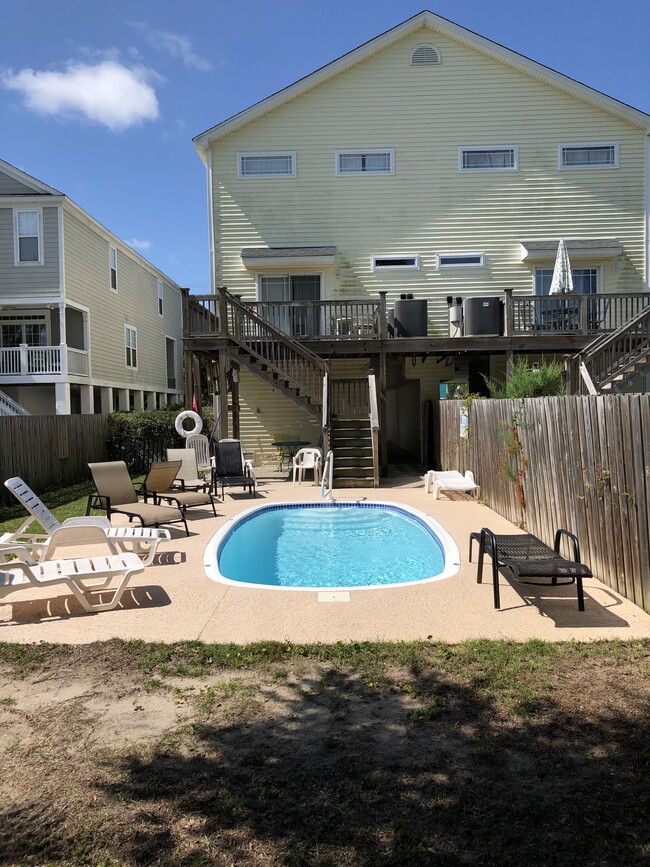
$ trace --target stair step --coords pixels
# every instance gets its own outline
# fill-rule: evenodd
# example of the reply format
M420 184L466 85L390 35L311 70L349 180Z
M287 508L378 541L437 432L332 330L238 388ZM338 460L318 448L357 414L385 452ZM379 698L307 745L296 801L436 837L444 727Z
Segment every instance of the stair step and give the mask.
M337 479L347 477L372 477L373 473L373 469L372 465L337 467L335 463L333 470L333 477Z
M337 489L346 488L374 488L374 478L369 477L367 478L337 478L333 484L333 487Z
M335 463L344 465L358 463L362 461L372 462L372 449L356 449L354 450L347 450L343 452L340 450L333 450Z

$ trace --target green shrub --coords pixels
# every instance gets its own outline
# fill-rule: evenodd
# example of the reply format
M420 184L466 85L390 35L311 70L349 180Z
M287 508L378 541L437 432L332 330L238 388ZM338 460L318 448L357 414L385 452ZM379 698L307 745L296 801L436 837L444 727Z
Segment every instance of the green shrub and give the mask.
M181 405L167 407L157 410L147 410L131 412L114 412L109 415L109 439L113 440L128 437L148 439L159 439L167 443L170 447L183 446L183 440L175 430L175 422L177 415L184 409ZM203 423L202 433L211 436L213 425L213 412L211 408L204 408L202 413Z
M515 399L548 396L560 396L565 394L565 372L562 363L555 361L543 361L530 367L526 359L520 358L515 361L511 375L503 381L484 377L492 398L505 399Z

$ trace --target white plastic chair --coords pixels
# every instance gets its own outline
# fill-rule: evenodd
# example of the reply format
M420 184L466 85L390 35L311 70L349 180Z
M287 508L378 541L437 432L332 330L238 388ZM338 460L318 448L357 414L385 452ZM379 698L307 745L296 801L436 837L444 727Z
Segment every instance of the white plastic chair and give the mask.
M314 484L319 484L321 480L322 458L321 451L317 448L303 448L298 451L293 459L293 484L296 485L296 477L299 484L302 482L305 470L312 469L314 473Z
M457 491L476 494L477 498L481 488L475 483L473 473L469 470L463 475L457 471L428 471L425 477L425 490L428 494L432 489L433 495L433 499L438 499L438 494L442 491Z
M209 475L211 472L211 463L209 443L209 438L202 434L194 434L186 437L186 448L195 450L196 456L197 469L199 474L205 474Z

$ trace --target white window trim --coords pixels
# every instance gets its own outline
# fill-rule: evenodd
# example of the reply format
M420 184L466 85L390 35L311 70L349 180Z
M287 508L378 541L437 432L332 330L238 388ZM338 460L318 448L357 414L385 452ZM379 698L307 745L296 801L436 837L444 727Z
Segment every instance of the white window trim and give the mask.
M27 267L42 266L44 263L43 246L43 212L41 207L19 207L13 209L14 245L14 265L18 267ZM37 261L20 261L19 250L18 213L30 213L35 211L38 216L38 233L39 257Z
M157 279L157 309L159 317L164 317L164 288L162 280Z
M109 288L113 293L117 293L119 285L117 261L117 248L109 244ZM113 269L111 258L111 254L112 250L115 254L115 278L116 285L114 289L112 285L111 272Z
M619 168L619 143L615 141L609 141L607 142L566 142L558 144L557 148L558 166L558 170L563 171L571 171L576 170L580 171L587 170L598 170ZM562 160L564 148L582 148L586 149L593 148L614 148L614 164L588 165L564 165Z
M519 167L518 154L518 145L500 145L466 146L462 146L458 148L458 172L470 174L485 172L509 172L518 171ZM485 167L468 169L463 167L463 154L467 152L500 151L506 151L509 150L513 151L514 166L510 167Z
M452 253L438 253L436 259L438 269L476 267L485 267L485 253L469 252L456 252ZM445 263L440 260L447 257L461 257L465 258L470 257L478 257L480 261L475 263Z
M124 345L125 353L124 357L125 367L128 370L138 370L138 343L137 328L129 325L124 325ZM126 348L132 349L128 343L127 345L127 332L131 331L135 333L136 365L130 365L126 363Z
M600 264L595 264L590 260L586 262L571 263L571 270L591 270L596 272L596 294L603 294L603 266ZM553 272L554 262L550 260L548 264L541 264L533 266L532 277L532 294L536 297L550 297L546 295L537 294L537 286L536 275L539 270L549 270ZM577 293L574 295L564 296L560 295L556 296L549 296L560 300L564 297L576 297Z
M395 174L395 148L362 148L360 149L341 149L335 151L335 174L339 177L357 177L361 176L366 177L382 177ZM339 157L342 155L359 155L361 154L388 154L390 158L390 170L385 172L366 172L362 171L356 172L339 172Z
M296 178L297 174L296 151L266 151L262 152L237 152L237 178L246 180L267 179L279 179ZM291 157L292 172L289 174L263 174L247 175L242 172L242 159L248 157Z
M408 270L420 270L421 266L421 260L419 255L409 254L398 255L396 254L388 255L376 255L371 257L371 267L372 271ZM392 259L396 260L413 259L415 264L409 265L400 264L390 265L377 265L377 260L390 260Z

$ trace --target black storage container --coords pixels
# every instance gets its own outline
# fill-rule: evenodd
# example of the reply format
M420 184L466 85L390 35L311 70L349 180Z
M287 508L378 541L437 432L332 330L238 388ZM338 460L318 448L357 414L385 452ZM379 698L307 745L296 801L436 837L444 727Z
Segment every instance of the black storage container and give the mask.
M401 298L395 301L393 313L393 323L395 337L414 337L427 336L427 299Z
M464 336L499 336L503 334L503 303L499 297L471 297L464 300Z

